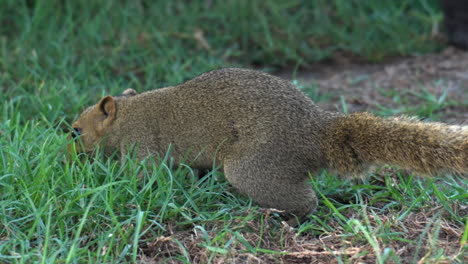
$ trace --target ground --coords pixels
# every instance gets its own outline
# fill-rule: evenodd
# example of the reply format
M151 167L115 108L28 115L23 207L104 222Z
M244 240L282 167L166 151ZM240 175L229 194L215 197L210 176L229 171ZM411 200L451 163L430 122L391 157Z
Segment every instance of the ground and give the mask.
M270 220L270 211L262 210L267 215L262 221L256 220L244 222L243 218L233 220L233 226L239 225L239 233L227 233L221 237L227 240L243 237L247 243L238 243L228 249L206 247L205 243L208 235L210 241L218 237L225 223L213 223L211 227L205 226L205 230L213 230L205 233L196 229L189 231L169 230L166 235L146 240L139 245L143 263L158 263L164 260L168 263L182 263L184 258L178 259L169 259L177 255L185 255L185 259L195 263L298 263L383 263L385 252L384 248L393 250L397 260L390 257L384 263L397 263L398 259L403 263L468 263L467 249L459 244L463 235L464 225L450 220L450 216L439 217L445 213L437 203L427 205L423 210L414 210L395 207L386 209L387 203L376 203L360 212L351 211L343 216L347 219L356 219L368 223L372 230L387 229L397 237L397 239L376 235L371 239L363 240L349 235L349 230L343 230L343 225L334 218L328 218L331 229L317 233L304 232L289 226L283 222L279 232L272 234L267 231L272 224ZM321 107L331 110L343 111L343 98L348 112L363 111L371 111L379 113L383 108L386 115L392 109L404 112L417 114L455 124L467 124L468 116L468 52L448 48L441 53L394 59L378 64L360 64L344 61L317 65L313 70L299 72L293 77L306 86L316 86L319 90L314 96L321 99L319 103ZM453 203L450 209L461 215L468 215L468 205L461 203ZM387 168L376 172L376 178L383 173L394 173L394 169ZM292 78L289 70L275 74L287 78ZM265 250L252 253L250 245L254 245ZM433 105L439 101L440 107L428 109L424 105ZM355 232L359 232L359 224L355 225ZM443 252L443 257L437 257L439 252ZM394 176L393 180L398 183L398 177Z
M455 102L456 106L443 108L438 114L450 123L466 123L468 119L468 52L449 47L440 53L403 58L394 58L382 63L374 64L364 64L354 63L347 59L339 59L329 64L322 64L315 66L316 70L300 72L294 77L306 83L316 84L320 94L330 94L329 99L318 103L325 109L341 111L340 96L345 97L349 112L362 111L378 111L380 106L390 109L401 109L403 105L423 105L428 98L424 98L424 89L430 94L434 95L436 99L440 98L446 90L448 102ZM283 77L291 78L290 74L280 73Z

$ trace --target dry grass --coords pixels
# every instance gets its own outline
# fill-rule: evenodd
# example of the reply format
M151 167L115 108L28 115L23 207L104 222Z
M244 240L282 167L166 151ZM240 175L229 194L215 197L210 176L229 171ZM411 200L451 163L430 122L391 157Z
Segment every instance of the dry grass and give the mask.
M238 232L250 245L257 245L261 248L269 250L276 253L252 253L242 242L237 242L224 254L217 254L213 257L213 251L203 245L206 239L195 228L190 231L175 231L163 236L152 238L140 245L141 263L184 263L176 259L171 259L185 254L191 263L335 263L340 263L340 260L349 263L377 263L377 257L373 247L358 235L352 235L342 232L340 223L333 221L329 223L331 227L335 226L337 231L314 235L307 233L298 236L297 231L284 223L280 230L273 235L265 232L261 238L262 228L268 229L268 218L265 218L263 224L256 221L246 223L246 228ZM415 259L417 263L452 263L456 260L461 263L468 261L468 256L462 250L460 242L464 226L445 220L434 220L440 211L440 207L422 212L409 213L402 221L394 218L392 212L385 212L381 214L375 214L369 217L370 226L366 228L379 229L383 224L391 232L399 233L401 241L395 240L387 241L383 238L375 238L382 252L376 252L381 255L384 250L391 249L402 263L412 263ZM213 239L223 224L218 226L214 225L208 235ZM364 222L360 214L353 212L345 217ZM445 257L441 258L434 257L435 253L441 249ZM379 221L373 221L375 217L379 217ZM385 263L397 263L391 260ZM231 235L226 238L230 239L235 235Z

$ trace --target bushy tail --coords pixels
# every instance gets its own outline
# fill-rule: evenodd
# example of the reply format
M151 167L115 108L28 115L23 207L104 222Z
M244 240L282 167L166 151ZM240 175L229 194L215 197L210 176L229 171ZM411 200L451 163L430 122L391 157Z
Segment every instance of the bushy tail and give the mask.
M343 175L358 175L370 166L385 164L394 165L427 175L433 175L448 172L459 174L468 174L468 126L455 126L432 122L421 122L414 119L398 117L388 118L380 118L367 113L356 113L339 117L331 124L330 132L326 141L326 154L330 168Z

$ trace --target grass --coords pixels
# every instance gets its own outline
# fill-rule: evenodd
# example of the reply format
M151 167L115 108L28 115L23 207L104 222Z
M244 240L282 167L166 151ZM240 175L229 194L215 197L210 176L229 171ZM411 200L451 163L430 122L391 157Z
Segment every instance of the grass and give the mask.
M275 211L255 207L248 198L236 194L216 168L200 178L189 166L174 167L169 156L139 164L130 156L122 163L102 158L90 160L77 157L68 163L65 154L68 139L63 131L85 106L96 102L101 95L119 93L129 86L141 91L178 83L199 73L216 68L235 65L260 66L270 70L288 65L301 66L347 54L374 61L389 56L423 53L435 50L441 46L431 35L442 19L434 1L414 0L402 4L397 1L363 2L351 1L228 1L224 5L209 1L171 2L126 1L21 1L3 0L0 14L0 44L0 263L110 263L160 261L185 263L226 262L277 262L321 260L348 263L356 262L403 263L423 261L464 263L468 228L466 224L467 181L455 178L417 179L406 172L388 168L379 169L366 180L341 180L327 172L311 176L311 184L321 198L318 211L296 229L285 226ZM426 106L414 106L396 97L401 106L398 111L433 117L433 111L451 105L443 98L435 97L422 88L420 95ZM315 100L327 100L315 87L302 87ZM378 114L387 115L393 110L381 108ZM347 109L343 98L342 107Z

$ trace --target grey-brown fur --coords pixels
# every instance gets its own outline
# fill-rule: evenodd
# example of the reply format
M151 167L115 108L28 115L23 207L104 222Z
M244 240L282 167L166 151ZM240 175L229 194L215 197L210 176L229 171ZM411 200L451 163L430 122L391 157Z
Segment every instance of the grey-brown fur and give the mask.
M324 168L332 169L343 175L357 175L371 165L388 163L430 174L445 171L465 174L468 170L468 127L449 126L437 123L424 123L406 119L382 119L366 113L347 115L322 111L306 96L287 81L261 72L242 69L223 69L206 73L182 84L138 94L130 91L121 97L105 97L96 105L84 112L73 126L81 133L84 147L81 151L90 152L99 144L105 143L104 148L110 151L119 149L124 155L129 145L139 144L138 159L151 155L164 155L168 148L172 146L171 156L176 160L189 154L187 159L194 168L209 169L215 163L221 165L229 182L241 192L249 196L259 205L284 210L302 217L315 209L317 200L312 189L308 184L309 174Z

